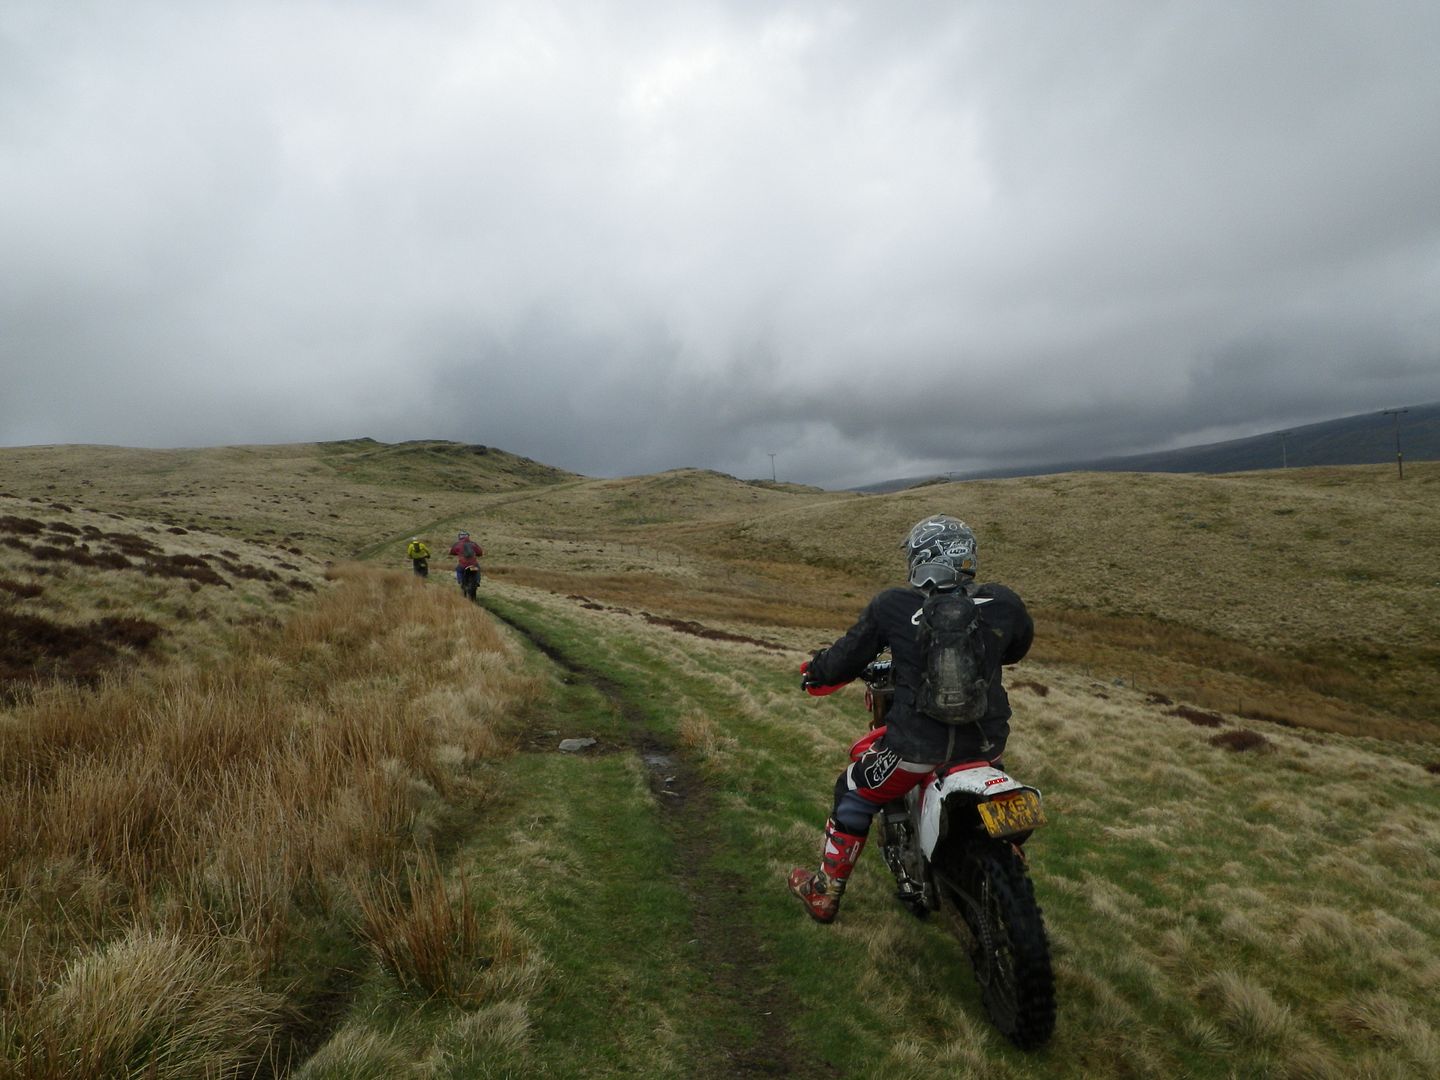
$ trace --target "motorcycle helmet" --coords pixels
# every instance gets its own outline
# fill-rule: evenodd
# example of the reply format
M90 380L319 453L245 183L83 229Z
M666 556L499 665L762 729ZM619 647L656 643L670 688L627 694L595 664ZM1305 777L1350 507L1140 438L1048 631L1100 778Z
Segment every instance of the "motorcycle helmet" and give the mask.
M932 591L952 589L974 579L978 569L977 542L973 531L961 520L943 515L934 515L919 522L911 529L902 545L906 552L909 583L914 587Z
M458 534L457 540L462 540L467 539L471 536L468 532L462 531Z

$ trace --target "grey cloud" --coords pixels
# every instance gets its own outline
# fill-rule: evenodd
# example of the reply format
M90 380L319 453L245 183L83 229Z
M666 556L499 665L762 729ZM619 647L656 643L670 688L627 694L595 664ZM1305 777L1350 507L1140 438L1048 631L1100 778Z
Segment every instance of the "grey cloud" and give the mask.
M734 4L396 3L55 5L15 0L0 18L0 443L81 441L173 445L345 437L468 439L600 476L690 465L766 475L837 485L921 472L1139 451L1222 430L1241 432L1440 396L1440 87L1429 52L1440 35L1440 9L1428 3L994 5L977 3Z

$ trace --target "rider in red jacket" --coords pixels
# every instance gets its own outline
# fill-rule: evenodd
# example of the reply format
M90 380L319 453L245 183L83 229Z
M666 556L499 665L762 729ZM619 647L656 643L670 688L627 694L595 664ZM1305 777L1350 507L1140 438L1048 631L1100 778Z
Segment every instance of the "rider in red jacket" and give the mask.
M456 556L458 561L455 571L457 583L463 587L463 581L464 571L470 567L478 567L480 558L484 553L483 548L473 541L468 532L460 531L456 543L449 549L449 554Z

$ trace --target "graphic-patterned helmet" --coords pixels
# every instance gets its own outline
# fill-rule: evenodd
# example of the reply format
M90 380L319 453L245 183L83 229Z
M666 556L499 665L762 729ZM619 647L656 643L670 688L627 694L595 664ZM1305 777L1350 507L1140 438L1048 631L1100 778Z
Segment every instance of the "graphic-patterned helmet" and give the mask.
M469 539L470 535L467 531L462 531L458 533L457 540Z
M930 591L954 588L974 578L978 570L977 542L973 531L961 520L943 515L935 515L922 520L912 528L902 546L906 550L908 578L912 586Z

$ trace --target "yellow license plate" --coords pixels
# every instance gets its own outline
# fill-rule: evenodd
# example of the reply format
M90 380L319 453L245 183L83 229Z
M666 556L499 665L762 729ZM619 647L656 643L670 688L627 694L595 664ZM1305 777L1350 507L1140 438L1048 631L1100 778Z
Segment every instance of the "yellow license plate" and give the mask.
M980 802L977 807L989 835L998 838L1030 830L1046 823L1038 794L1032 791L1023 791L987 802Z

